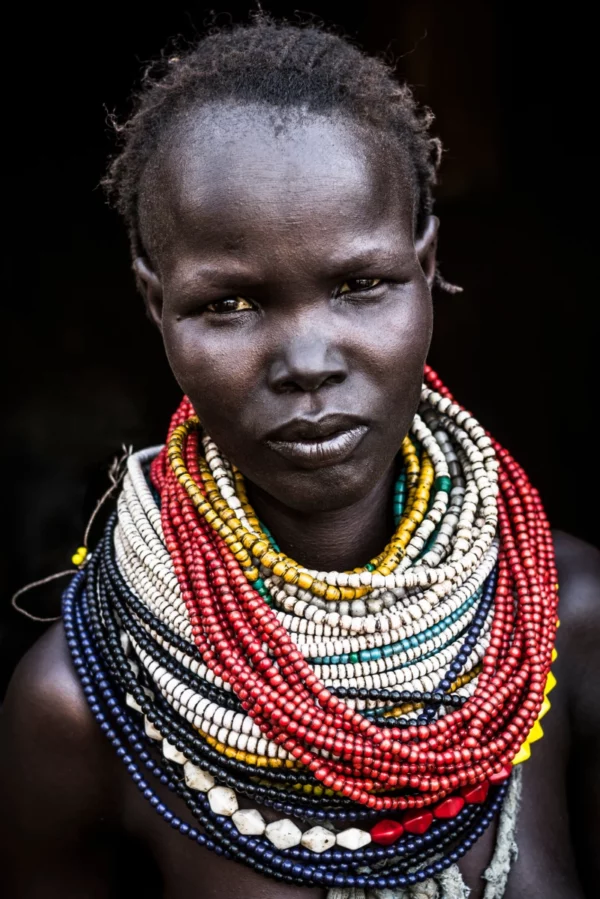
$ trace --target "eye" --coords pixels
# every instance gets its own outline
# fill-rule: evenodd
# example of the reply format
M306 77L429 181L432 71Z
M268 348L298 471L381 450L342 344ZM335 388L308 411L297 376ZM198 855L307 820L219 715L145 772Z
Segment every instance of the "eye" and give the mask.
M350 293L358 293L370 290L381 284L381 279L377 278L357 278L353 279L349 279L343 283L339 289L338 294L342 295Z
M209 304L205 308L209 311L218 314L227 314L250 310L254 308L253 304L247 299L239 297L231 297L222 299Z

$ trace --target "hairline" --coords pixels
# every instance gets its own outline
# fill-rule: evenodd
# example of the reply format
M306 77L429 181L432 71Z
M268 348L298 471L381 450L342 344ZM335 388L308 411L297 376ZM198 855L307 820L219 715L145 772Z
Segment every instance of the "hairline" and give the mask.
M353 131L368 150L370 145L393 160L397 177L406 178L410 184L412 205L413 239L418 238L419 189L417 173L410 152L391 131L377 123L365 121L364 117L353 114L351 110L336 107L330 111L310 108L309 104L287 105L264 100L231 97L190 100L189 104L173 112L170 118L164 123L159 140L148 157L139 178L136 204L137 228L141 249L150 262L154 257L150 236L143 219L151 213L147 206L143 211L144 194L148 189L147 180L150 172L159 177L160 168L165 165L177 142L196 137L198 116L213 108L235 120L237 112L242 117L254 107L259 113L272 112L267 117L266 127L272 129L276 139L286 140L289 136L288 129L300 126L309 118L315 119Z

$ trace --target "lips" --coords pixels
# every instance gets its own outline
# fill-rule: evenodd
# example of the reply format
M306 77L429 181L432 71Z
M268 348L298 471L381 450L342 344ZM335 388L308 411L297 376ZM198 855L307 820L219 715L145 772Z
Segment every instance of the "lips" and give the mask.
M317 419L297 419L287 423L269 434L266 441L270 449L289 461L303 468L317 468L342 462L350 457L368 431L368 426L357 417L340 414L331 414Z

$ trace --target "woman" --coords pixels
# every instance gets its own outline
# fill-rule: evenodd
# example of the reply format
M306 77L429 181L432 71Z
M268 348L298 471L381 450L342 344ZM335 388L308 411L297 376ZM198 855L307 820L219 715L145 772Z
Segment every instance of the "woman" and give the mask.
M173 419L165 447L131 457L115 513L99 546L79 553L80 572L64 594L64 619L24 658L13 679L4 714L5 863L14 896L121 896L135 891L170 897L465 897L583 896L572 852L565 781L569 759L579 758L577 809L590 843L598 810L589 797L598 781L597 612L598 558L592 549L564 535L551 539L539 498L515 463L457 403L425 364L432 328L431 287L436 278L437 219L432 214L432 191L441 152L426 115L385 67L331 34L262 21L212 34L146 86L105 182L128 226L137 282L185 398Z

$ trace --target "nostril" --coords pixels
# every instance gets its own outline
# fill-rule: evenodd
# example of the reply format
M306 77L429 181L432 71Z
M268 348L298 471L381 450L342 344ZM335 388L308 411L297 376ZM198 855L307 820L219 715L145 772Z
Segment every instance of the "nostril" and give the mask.
M284 394L288 393L303 392L303 388L292 379L287 379L277 383L273 385L276 391L276 392Z
M277 393L314 392L325 387L330 387L339 385L344 381L346 376L340 373L322 378L314 379L309 383L306 379L285 378L272 385Z
M269 371L269 386L277 392L289 393L296 392L314 392L325 386L334 386L342 383L347 377L345 361L333 347L326 345L325 341L317 338L309 340L294 339L289 345L285 346L271 364Z

